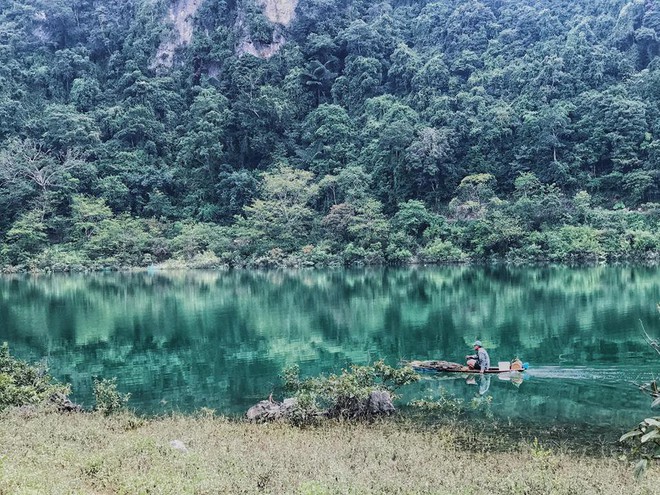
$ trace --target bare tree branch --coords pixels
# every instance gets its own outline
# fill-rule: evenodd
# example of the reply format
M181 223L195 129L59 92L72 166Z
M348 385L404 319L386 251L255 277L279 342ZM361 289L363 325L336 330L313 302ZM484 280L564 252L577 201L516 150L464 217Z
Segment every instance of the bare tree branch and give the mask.
M640 320L640 324L642 328L646 342L659 354L660 354L660 342L658 342L658 340L652 338L646 331L642 321ZM660 303L658 306L660 312Z
M81 157L78 152L70 150L64 155L60 157L54 156L40 144L30 139L20 140L14 138L0 153L0 181L9 186L26 182L30 182L37 186L44 194L64 178L66 172L81 164Z

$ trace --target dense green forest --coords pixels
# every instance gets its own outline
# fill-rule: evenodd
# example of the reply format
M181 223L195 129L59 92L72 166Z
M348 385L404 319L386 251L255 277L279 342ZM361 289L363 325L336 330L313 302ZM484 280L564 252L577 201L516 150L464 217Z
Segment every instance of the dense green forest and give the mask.
M481 1L247 0L0 0L0 263L5 269L76 269L154 265L210 267L435 262L504 259L511 261L658 260L660 253L660 4L655 0L486 0Z

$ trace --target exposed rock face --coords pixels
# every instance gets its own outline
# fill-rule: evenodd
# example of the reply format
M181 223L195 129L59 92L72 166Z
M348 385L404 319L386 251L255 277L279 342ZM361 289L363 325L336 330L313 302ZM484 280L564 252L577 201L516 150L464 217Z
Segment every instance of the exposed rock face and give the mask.
M154 68L159 66L168 68L173 66L175 50L179 47L187 45L192 41L194 22L194 17L204 0L175 0L169 8L167 20L172 23L174 28L169 39L161 43L156 55L156 59L153 64Z
M263 13L270 22L274 24L273 37L269 43L262 43L254 41L246 26L244 18L244 12L239 12L236 24L237 29L242 33L241 40L237 47L237 55L249 54L259 58L269 58L276 54L286 42L284 34L284 28L288 27L295 18L295 10L298 4L298 0L255 0L256 4L263 8Z
M295 19L295 10L299 0L256 0L257 5L262 6L265 16L274 24L280 24L286 27Z
M284 30L295 18L295 11L299 0L249 0L262 8L265 16L274 26L272 40L267 43L254 41L246 26L243 8L238 8L235 28L240 34L236 51L238 55L249 54L261 58L269 58L276 54L285 43ZM152 68L169 68L173 66L175 53L178 48L188 45L192 41L194 26L194 17L203 3L211 0L173 0L168 10L166 21L172 24L173 29L168 38L162 42L157 51Z
M267 400L261 401L257 404L249 409L246 414L248 420L253 421L267 421L280 419L285 417L290 414L295 407L297 403L296 399L292 398L288 398L281 402Z
M278 52L284 44L286 40L280 31L276 28L273 33L273 42L266 44L252 41L248 34L238 45L237 50L238 55L248 54L259 58L266 59L270 58Z

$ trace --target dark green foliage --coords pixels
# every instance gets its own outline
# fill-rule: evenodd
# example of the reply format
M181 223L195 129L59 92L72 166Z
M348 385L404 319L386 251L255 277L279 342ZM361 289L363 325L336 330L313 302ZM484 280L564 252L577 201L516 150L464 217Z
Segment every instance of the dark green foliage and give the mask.
M5 242L2 248L2 256L6 258L9 263L18 265L28 262L34 255L38 253L46 246L47 238L45 231L45 226L39 212L33 210L22 215L11 227L7 232L5 238Z
M124 411L127 403L131 395L118 392L117 387L116 378L110 379L101 379L95 378L93 384L93 389L96 405L95 410L106 415L112 415Z
M4 343L0 348L0 411L9 407L43 403L56 393L66 395L69 387L57 383L48 373L46 367L33 365L15 358L9 353L8 345Z
M134 0L44 1L2 2L0 26L0 261L5 267L69 269L149 265L167 260L186 263L200 256L215 265L306 265L336 263L456 262L470 259L548 260L657 259L659 255L660 151L660 8L656 2L561 0L555 2L474 0L368 2L364 0L300 1L290 26L272 23L256 1L203 1L195 15L180 12L173 25L169 13L183 2ZM250 55L249 44L263 56Z

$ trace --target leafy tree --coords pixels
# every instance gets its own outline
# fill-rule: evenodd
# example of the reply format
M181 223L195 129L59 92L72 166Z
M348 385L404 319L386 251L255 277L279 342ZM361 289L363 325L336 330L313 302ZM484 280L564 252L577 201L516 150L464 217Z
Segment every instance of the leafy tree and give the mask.
M190 184L198 190L203 192L204 202L212 203L216 192L216 187L223 173L226 156L225 147L231 122L231 113L227 99L214 89L204 89L196 96L190 109L188 118L190 126L186 133L179 141L179 148L178 159L183 166Z
M41 212L37 210L32 210L22 215L13 223L12 227L7 231L2 248L2 255L7 259L10 264L19 265L29 262L32 257L43 249L47 244L46 226L43 220Z
M89 150L96 146L99 142L100 133L96 124L89 116L79 113L69 106L57 105L50 105L45 110L43 117L44 132L42 138L44 143L49 149L63 153L70 152L77 150Z
M280 247L286 250L294 250L307 244L312 238L311 230L315 219L315 213L308 205L317 193L317 188L312 184L313 176L311 172L294 169L283 165L272 172L264 173L263 178L262 199L257 199L251 205L244 207L244 216L239 219L237 227L240 235L247 238L249 242L255 244L253 252L262 253L274 248Z
M432 227L436 227L441 221L439 216L432 213L428 210L423 202L416 200L410 200L405 203L399 205L399 209L392 219L392 227L395 231L402 232L410 236L418 242L422 242L426 230Z
M29 139L24 140L12 139L0 153L0 180L5 188L18 188L28 198L38 199L42 212L42 218L46 212L50 192L63 185L70 175L71 171L81 164L74 153L70 152L62 156L55 156L42 145Z
M107 219L112 218L113 214L111 209L106 205L104 200L80 195L73 196L72 209L72 216L73 226L75 233L72 237L75 239L80 237L80 240L89 240L98 230L100 223Z
M71 102L79 112L87 112L94 109L99 102L101 90L97 80L96 79L83 77L84 78L77 78L73 80L70 93L70 100Z
M388 72L388 83L394 94L406 95L412 92L413 86L413 81L415 81L415 85L419 88L421 81L415 79L420 70L421 60L417 53L405 44L401 43L393 53L390 58L390 66Z
M152 239L142 221L124 214L117 217L103 219L83 247L90 259L105 264L117 264L121 266L143 266L151 260L150 246Z
M356 133L354 124L345 110L337 105L321 105L307 116L302 125L302 141L306 146L303 157L309 163L309 167L316 175L324 175L346 166L355 160L357 152L354 142Z
M358 57L373 57L379 55L381 51L383 42L379 32L375 29L373 25L367 24L363 19L357 19L350 24L339 36L339 40L344 43L349 54Z
M601 242L602 232L593 228L586 226L571 226L567 225L560 228L557 232L550 235L548 241L551 258L562 260L572 260L577 261L592 260L596 260L604 258L605 252Z
M459 172L452 160L456 145L454 132L448 128L437 129L430 127L425 127L417 131L416 137L410 144L406 150L405 165L408 173L413 178L414 190L420 195L425 193L432 202L436 203L447 198L448 191L453 183L457 181Z
M361 247L370 249L379 250L385 243L389 232L390 226L389 222L382 212L382 204L376 200L372 199L368 199L364 203L355 208L355 215L350 219L346 230L352 242Z
M181 257L186 260L190 260L199 255L208 251L212 251L219 255L230 250L230 239L225 229L212 224L186 222L177 224L177 235L171 240L170 245L171 252L176 256Z
M593 176L606 174L614 171L625 172L640 165L640 148L645 136L646 124L645 105L640 101L626 97L624 94L612 92L603 94L594 92L586 94L576 112L579 117L575 124L580 142L575 148L583 170Z
M317 105L329 96L334 81L339 74L330 69L336 62L336 57L323 63L317 59L310 61L302 75L303 76L306 87L314 91Z
M560 190L553 184L545 185L531 172L519 174L514 183L516 200L512 208L513 212L533 230L537 230L544 224L553 225L561 223L566 219L565 202Z
M565 184L571 183L571 178L561 172L563 167L557 163L562 160L562 151L566 148L569 132L570 114L574 109L573 105L562 103L549 107L543 107L539 111L529 112L523 115L523 120L521 132L524 136L520 147L517 152L518 160L522 161L531 167L545 180L551 180L560 181ZM539 167L540 163L546 166Z
M485 218L478 219L470 224L467 229L467 237L472 251L478 256L504 255L510 250L521 246L525 238L525 232L519 219L508 215L501 210L495 210L486 215Z
M344 74L336 79L332 89L332 93L335 101L340 103L347 107L350 112L355 113L360 111L365 100L369 98L377 95L380 91L383 80L382 67L381 62L372 57L356 56L348 59L345 66Z
M332 205L328 214L323 218L322 223L323 227L327 230L329 237L341 242L348 242L350 239L348 228L352 223L356 213L355 208L353 205L346 203Z
M445 43L448 50L457 52L464 50L481 50L485 48L489 39L494 35L496 19L490 8L486 4L476 1L470 1L468 2L459 4L451 14L446 23L447 28Z
M216 190L216 194L223 212L223 219L228 222L232 220L234 216L242 212L244 207L248 204L256 197L259 187L259 182L255 174L245 170L231 171L226 169L219 172Z
M488 174L473 174L463 178L456 190L456 197L450 202L449 206L459 217L470 218L483 216L486 211L486 204L494 195L494 188L496 184L495 176Z

